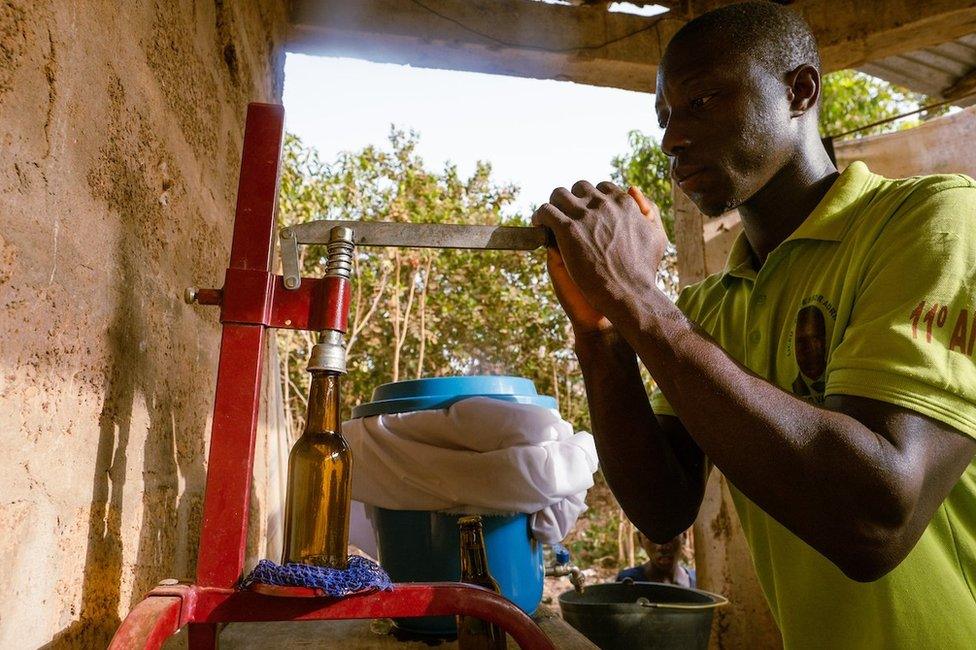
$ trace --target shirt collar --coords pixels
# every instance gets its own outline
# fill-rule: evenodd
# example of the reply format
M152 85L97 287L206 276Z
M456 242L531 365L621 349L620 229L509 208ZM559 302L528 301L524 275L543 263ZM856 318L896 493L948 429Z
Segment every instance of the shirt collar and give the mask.
M870 172L866 164L860 161L854 161L838 177L813 211L786 240L810 239L829 241L842 241L856 214L861 207L859 199L881 178Z
M860 206L858 199L866 193L881 178L870 172L866 164L860 161L854 161L838 177L813 211L789 237L780 246L790 241L807 239L811 240L840 241L844 238ZM752 250L743 230L733 243L723 275L755 280L756 272L753 266Z
M756 276L756 272L753 265L753 261L752 250L744 231L742 229L735 239L731 248L724 273L724 276L728 276L754 280Z

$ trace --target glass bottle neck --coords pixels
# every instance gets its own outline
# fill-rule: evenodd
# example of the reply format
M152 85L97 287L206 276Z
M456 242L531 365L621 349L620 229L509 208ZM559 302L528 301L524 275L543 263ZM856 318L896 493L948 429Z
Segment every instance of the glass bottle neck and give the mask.
M328 432L341 433L340 400L340 374L332 371L314 370L311 374L311 378L305 428L305 433L317 433Z
M461 568L463 576L481 577L489 575L486 550L484 542L483 531L480 527L464 528L460 531L461 557Z

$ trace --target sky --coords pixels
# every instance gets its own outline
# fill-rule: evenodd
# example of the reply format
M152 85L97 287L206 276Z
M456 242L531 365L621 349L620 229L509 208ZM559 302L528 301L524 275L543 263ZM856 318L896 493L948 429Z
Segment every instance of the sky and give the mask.
M285 66L284 100L287 129L318 150L323 160L332 161L340 151L355 151L369 144L384 145L391 125L420 132L418 150L428 168L440 170L446 161L454 161L462 175L470 175L479 159L492 163L495 181L517 184L521 189L514 211L528 216L533 206L546 202L553 188L585 179L595 183L609 178L612 157L628 152L628 132L635 129L661 137L653 109L653 95L563 82L420 68L347 59L288 54Z

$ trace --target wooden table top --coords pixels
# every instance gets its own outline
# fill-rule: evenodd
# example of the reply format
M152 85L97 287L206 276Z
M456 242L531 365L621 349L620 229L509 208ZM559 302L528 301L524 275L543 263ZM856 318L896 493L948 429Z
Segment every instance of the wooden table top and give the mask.
M311 650L321 648L353 648L365 650L418 650L433 647L439 650L451 650L459 647L456 641L417 639L399 640L392 629L392 620L364 620L256 623L237 623L226 626L220 633L219 644L222 649L247 650L272 647ZM596 646L559 617L551 607L544 605L535 614L534 619L559 650L596 650ZM509 637L509 649L517 649L517 645Z

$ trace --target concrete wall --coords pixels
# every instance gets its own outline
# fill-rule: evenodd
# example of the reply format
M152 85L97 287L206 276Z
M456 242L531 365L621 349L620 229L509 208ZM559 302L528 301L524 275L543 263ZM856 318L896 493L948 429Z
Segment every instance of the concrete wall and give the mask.
M847 140L835 143L835 152L839 169L844 169L853 161L860 160L866 163L871 171L893 179L922 174L938 174L961 173L976 177L976 152L973 147L973 135L976 131L976 106L971 106L956 113L929 120L913 128L886 134Z
M286 0L150 2L0 0L0 451L0 647L104 647L123 614L160 578L193 576L219 333L216 310L184 306L180 291L189 284L220 284L228 254L246 102L281 100Z

